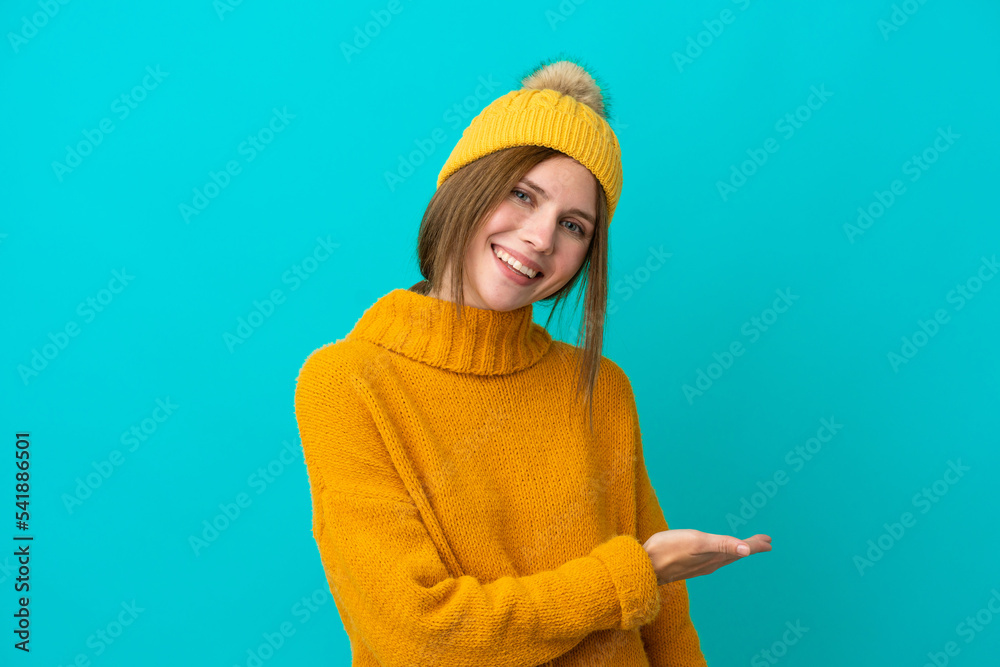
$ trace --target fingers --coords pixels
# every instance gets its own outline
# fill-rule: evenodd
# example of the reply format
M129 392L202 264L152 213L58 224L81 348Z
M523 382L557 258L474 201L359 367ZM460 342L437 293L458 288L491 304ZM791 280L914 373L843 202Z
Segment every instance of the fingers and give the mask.
M731 536L719 535L713 535L714 551L718 553L723 553L738 558L742 558L751 554L772 551L771 541L771 537L764 534L758 534L742 540Z
M706 533L690 530L693 540L690 554L695 555L707 556L721 554L731 556L734 560L750 554L753 550L752 545L746 541L732 536Z
M770 536L759 534L743 540L750 545L752 553L768 552L772 550L771 540Z
M718 554L725 554L731 556L735 559L739 559L751 554L771 551L771 537L764 534L758 534L746 539L740 539L733 536L704 533L689 529L687 531L693 540L693 548L692 553L704 555L713 553Z

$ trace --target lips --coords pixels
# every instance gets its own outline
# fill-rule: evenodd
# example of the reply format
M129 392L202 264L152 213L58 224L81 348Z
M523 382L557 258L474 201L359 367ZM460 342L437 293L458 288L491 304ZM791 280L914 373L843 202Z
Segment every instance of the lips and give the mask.
M491 243L491 249L496 257L496 250L500 249L527 268L534 270L536 275L532 278L532 280L540 278L545 274L532 263L528 262L522 257L508 249ZM507 262L497 256L498 260L507 265ZM520 273L515 269L508 264L512 271L516 273Z

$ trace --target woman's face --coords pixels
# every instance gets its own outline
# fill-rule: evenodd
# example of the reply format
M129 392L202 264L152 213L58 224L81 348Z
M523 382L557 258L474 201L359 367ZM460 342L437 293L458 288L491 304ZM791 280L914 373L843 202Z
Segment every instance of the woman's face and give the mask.
M471 243L465 258L464 304L474 307L504 311L512 310L546 297L561 289L576 273L583 263L594 234L596 214L597 181L590 171L576 160L565 156L558 156L544 161L530 170L508 194ZM534 277L529 277L507 264L515 260L538 272ZM449 284L447 275L444 284Z

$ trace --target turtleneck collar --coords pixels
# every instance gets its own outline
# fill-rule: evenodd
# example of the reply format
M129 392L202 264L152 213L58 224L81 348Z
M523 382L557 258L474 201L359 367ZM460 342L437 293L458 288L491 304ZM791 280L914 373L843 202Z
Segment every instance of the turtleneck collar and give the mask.
M454 303L400 288L383 296L364 312L347 338L365 340L420 362L447 370L478 375L503 375L530 367L542 358L550 348L553 339L546 330L532 321L532 303L511 311L499 311L462 305L464 318L459 322Z

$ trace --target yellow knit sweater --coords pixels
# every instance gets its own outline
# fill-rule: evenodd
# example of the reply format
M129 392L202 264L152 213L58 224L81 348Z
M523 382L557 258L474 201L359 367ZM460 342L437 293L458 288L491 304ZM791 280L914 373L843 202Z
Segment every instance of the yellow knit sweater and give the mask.
M354 667L584 665L693 667L706 665L690 615L685 581L658 586L652 563L642 544L650 535L668 528L645 467L635 401L629 379L615 363L602 357L594 398L594 433L589 432L584 405L573 398L574 347L556 340L532 319L532 304L507 312L464 306L465 322L457 321L453 303L397 288L373 303L346 338L313 351L300 369L295 392L295 409L310 482L314 535L333 597L350 640Z

